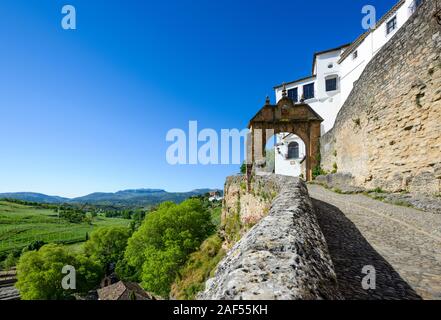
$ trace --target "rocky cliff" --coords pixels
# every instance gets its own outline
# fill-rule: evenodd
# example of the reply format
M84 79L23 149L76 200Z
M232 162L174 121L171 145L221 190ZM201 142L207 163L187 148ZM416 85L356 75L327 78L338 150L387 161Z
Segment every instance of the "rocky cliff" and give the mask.
M247 191L247 182L245 176L239 175L235 176L227 177L224 189L224 198L222 210L222 231L225 242L225 247L228 249L232 247L247 231L268 214L273 200L280 191L280 186L275 179L267 179L259 176L253 177L250 185L252 190Z
M205 291L199 295L199 299L267 299L271 300L276 299L288 300L297 299L340 299L336 277L324 237L318 225L316 216L304 182L296 178L279 176L255 177L251 185L251 191L247 192L244 176L229 177L226 182L223 218L224 226L233 220L238 223L236 232L231 233L228 227L225 231L227 243L232 244L235 236L243 234L240 240L230 249L225 258L221 261L213 278L207 281ZM256 224L252 227L244 227L248 223Z
M435 21L435 1L426 0L418 10L382 49L368 65L338 115L334 128L321 139L322 166L329 172L336 168L339 173L352 176L352 186L370 189L381 188L386 191L395 192L405 191L419 194L441 195L441 26Z

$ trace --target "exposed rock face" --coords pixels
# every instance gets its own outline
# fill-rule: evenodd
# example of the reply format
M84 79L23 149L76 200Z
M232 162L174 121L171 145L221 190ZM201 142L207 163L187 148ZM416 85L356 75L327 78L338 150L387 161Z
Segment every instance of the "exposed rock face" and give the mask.
M319 184L340 193L367 193L370 197L387 202L388 203L404 206L409 206L424 211L439 214L441 214L441 197L435 197L420 193L404 193L400 192L392 193L385 193L382 189L381 193L377 190L370 190L357 186L354 179L351 174L335 173L337 174L330 174L323 176L319 176L315 179L314 184Z
M278 177L273 177L270 179L259 176L254 176L251 184L252 192L247 192L247 182L245 176L238 175L238 176L227 177L224 189L224 199L222 213L222 222L226 247L231 248L242 236L246 232L253 226L269 213L272 201L279 192L279 188Z
M349 173L353 175L355 185L371 189L379 187L390 192L407 191L413 193L437 195L441 192L441 28L434 17L435 1L424 1L420 8L369 63L337 117L334 128L321 139L322 164L325 170L329 171L338 166L338 173Z
M305 185L302 181L297 178L278 176L259 177L260 182L270 186L270 190L278 190L278 194L272 204L268 215L259 222L236 243L219 265L214 278L207 281L206 290L199 295L199 299L221 300L244 299L260 300L265 299L273 300L314 299L337 299L341 297L338 290L336 277L324 237L318 225L315 213ZM233 181L239 182L241 178L229 178L226 191L231 190Z
M354 180L351 174L346 173L346 174L337 173L335 174L331 174L324 176L318 176L315 180L316 183L321 184L330 188L335 188L339 190L344 193L352 193L363 192L365 189L355 185Z

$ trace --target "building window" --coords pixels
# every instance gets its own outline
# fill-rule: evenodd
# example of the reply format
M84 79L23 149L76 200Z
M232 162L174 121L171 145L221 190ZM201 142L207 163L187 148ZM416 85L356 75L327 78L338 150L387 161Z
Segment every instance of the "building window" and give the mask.
M358 58L358 50L357 50L355 51L354 51L352 55L352 59L354 60Z
M305 100L314 98L314 83L312 83L303 86L303 97Z
M296 142L290 142L288 146L288 154L287 159L298 159L299 157L299 144Z
M326 79L326 90L327 92L332 91L338 90L337 89L337 78L329 78L331 79Z
M288 90L288 97L294 102L298 102L298 88L296 88Z
M389 34L394 31L397 27L397 18L396 16L393 18L389 21L388 21L386 26L387 28L387 34Z
M333 64L332 63L328 65L328 68L331 69L333 68Z

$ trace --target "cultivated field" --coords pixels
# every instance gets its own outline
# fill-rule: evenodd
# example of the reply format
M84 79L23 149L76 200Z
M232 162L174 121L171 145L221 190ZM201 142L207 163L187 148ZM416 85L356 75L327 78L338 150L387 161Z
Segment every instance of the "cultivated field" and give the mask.
M41 240L48 243L61 243L70 244L82 242L86 240L86 234L91 232L95 228L103 226L128 226L129 221L125 219L113 218L109 218L98 216L94 218L92 225L85 223L70 223L63 219L58 218L57 213L50 209L45 209L3 201L0 201L0 255L15 249L21 249L30 243L35 240Z

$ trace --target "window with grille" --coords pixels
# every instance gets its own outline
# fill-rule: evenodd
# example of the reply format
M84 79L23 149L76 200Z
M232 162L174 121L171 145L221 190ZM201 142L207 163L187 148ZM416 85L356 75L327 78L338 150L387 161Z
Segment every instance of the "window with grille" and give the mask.
M314 83L312 83L303 86L303 96L305 100L314 98L315 95L314 90Z
M397 27L397 18L395 15L395 17L391 19L391 20L387 22L387 34L389 34L394 31Z
M298 102L298 88L296 88L288 90L288 97L294 102Z
M337 78L329 78L331 79L326 79L326 90L327 92L332 91L338 90L337 89Z
M298 159L299 157L299 144L296 142L290 142L288 146L288 159Z

